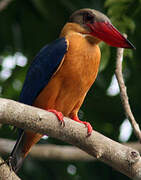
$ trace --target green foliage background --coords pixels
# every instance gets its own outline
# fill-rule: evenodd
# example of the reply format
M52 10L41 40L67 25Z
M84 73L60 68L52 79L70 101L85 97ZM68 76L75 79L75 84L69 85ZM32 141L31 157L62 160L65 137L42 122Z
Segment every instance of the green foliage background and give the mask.
M15 88L14 82L23 83L26 73L28 67L33 58L40 49L46 44L52 41L58 37L61 29L67 20L70 14L77 9L86 8L86 7L96 9L108 15L112 22L120 31L128 34L128 38L136 47L136 51L129 50L125 50L123 66L123 72L128 91L131 106L136 119L140 124L141 105L140 98L141 86L140 79L141 71L140 48L141 32L140 34L141 24L141 0L69 0L54 0L50 1L44 0L13 0L7 7L6 9L0 12L0 71L2 72L3 68L2 64L7 56L11 55L15 55L16 52L20 52L27 57L28 61L27 65L24 68L17 65L11 69L11 76L5 80L0 77L0 85L1 97L17 100L22 86L17 86L20 88ZM107 95L107 91L114 73L115 67L116 49L102 43L100 45L102 53L101 65L98 77L95 83L89 92L81 109L83 118L91 123L94 129L115 140L118 141L119 133L119 128L125 117L125 115L121 103L119 94L114 96ZM92 179L99 180L120 180L128 180L127 177L117 172L110 167L100 162L64 162L44 160L31 159L28 157L19 173L20 178L27 180L29 179L40 180L44 179L55 180L88 180ZM9 126L3 126L0 130L0 137L11 138L17 138ZM40 143L66 144L55 139L49 138L47 142L42 139ZM76 173L70 174L67 170L70 165L74 165L76 168ZM130 141L136 140L133 134L131 135Z

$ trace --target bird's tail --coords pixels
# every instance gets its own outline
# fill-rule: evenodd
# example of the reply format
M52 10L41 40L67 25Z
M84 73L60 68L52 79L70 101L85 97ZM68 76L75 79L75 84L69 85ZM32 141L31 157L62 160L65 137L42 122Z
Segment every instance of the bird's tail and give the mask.
M22 132L20 134L19 138L18 138L14 147L10 155L9 160L9 166L11 166L14 171L17 172L20 168L21 167L23 162L25 158L29 152L31 147L36 143L39 141L42 136L41 134L30 132L32 131L23 131L22 129Z

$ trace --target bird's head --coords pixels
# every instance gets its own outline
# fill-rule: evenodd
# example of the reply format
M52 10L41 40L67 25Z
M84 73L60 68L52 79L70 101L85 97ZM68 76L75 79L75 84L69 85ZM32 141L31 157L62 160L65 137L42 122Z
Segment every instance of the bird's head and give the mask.
M124 37L112 24L108 17L101 13L101 12L91 9L82 9L75 11L70 17L70 18L69 22L78 24L82 28L84 29L83 34L87 34L105 42L110 45L116 47L126 48L130 48L135 49L135 47L131 44L129 40Z

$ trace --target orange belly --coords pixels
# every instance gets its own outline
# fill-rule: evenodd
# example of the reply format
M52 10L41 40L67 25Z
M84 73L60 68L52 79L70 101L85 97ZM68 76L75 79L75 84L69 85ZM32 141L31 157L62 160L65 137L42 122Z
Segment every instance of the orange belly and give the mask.
M65 56L64 60L61 66L53 76L47 85L40 93L36 99L33 105L40 108L45 109L57 109L55 110L60 111L66 116L71 117L77 114L87 92L95 80L98 70L100 59L100 52L99 47L95 44L90 43L87 39L82 36L78 34L74 34L70 36L65 37L67 38L69 42L69 46L68 51Z

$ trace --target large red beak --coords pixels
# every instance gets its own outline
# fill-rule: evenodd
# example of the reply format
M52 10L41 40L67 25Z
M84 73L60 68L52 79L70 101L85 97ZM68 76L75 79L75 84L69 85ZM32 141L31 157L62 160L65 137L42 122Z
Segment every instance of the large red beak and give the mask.
M109 22L94 22L94 24L87 24L91 30L91 33L90 34L96 37L110 45L116 47L126 48L130 48L135 49L135 48L128 39L125 38L113 25Z

